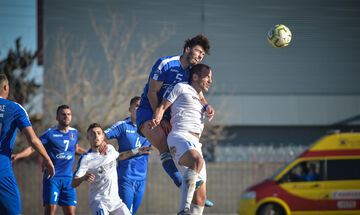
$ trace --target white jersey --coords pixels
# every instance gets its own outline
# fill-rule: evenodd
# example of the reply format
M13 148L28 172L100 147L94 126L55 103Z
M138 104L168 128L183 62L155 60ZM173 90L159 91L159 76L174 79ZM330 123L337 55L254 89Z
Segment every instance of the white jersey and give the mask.
M190 131L196 133L201 134L204 126L204 113L203 106L200 100L199 94L198 93L193 86L188 83L178 83L166 98L168 100L172 103L171 110L171 120L170 122L172 126L172 131L186 131L186 132Z
M123 203L119 196L118 191L116 163L116 160L119 154L112 145L108 145L108 149L107 154L101 156L99 152L94 152L90 151L82 155L78 163L77 169L75 171L74 176L82 177L88 172L94 174L95 178L93 182L91 182L90 195L90 207L102 206L100 208L105 208L109 211L112 211L119 207Z

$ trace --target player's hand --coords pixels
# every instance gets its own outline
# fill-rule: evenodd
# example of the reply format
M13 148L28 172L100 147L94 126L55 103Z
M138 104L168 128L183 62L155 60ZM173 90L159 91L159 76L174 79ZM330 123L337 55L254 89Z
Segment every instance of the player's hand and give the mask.
M88 182L90 182L94 181L95 177L95 175L90 173L86 173L83 177L84 180Z
M211 107L213 106L208 105L206 108L206 110L209 123L213 118L215 114L215 110Z
M161 120L155 118L153 119L152 119L148 125L151 130L158 126L160 124Z
M19 154L12 154L11 157L11 163L12 163L17 160L17 155Z
M55 175L55 171L54 166L51 160L50 159L48 160L44 160L42 164L44 166L41 168L46 169L46 178L48 179L54 176Z
M160 123L160 124L162 128L165 133L165 134L167 137L170 132L172 128L172 127L169 121L167 120L162 120Z
M99 153L102 155L106 154L108 149L108 146L104 140L103 142L99 147Z
M149 154L153 151L152 150L151 146L143 146L139 148L139 153L140 155L145 154Z

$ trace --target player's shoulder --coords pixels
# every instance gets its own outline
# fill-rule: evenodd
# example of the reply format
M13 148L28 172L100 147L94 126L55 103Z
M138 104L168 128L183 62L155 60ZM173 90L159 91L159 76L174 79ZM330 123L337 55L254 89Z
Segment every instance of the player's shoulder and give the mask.
M178 55L174 55L172 56L168 56L159 58L159 61L171 61L180 60L180 56Z
M127 117L126 119L122 120L119 121L115 123L103 132L107 133L111 130L116 129L114 128L125 126L129 121Z
M173 64L178 64L180 63L179 59L180 61L180 56L176 55L175 56L171 56L163 57L158 59L157 64L159 68L160 69L166 66L166 65Z
M180 82L175 85L178 85L180 87L189 87L190 85L190 83L186 81L184 82Z
M108 147L107 153L113 155L111 154L118 153L113 145L109 144L108 145L107 143Z
M77 133L77 129L72 127L69 127L69 131L76 131Z
M113 145L109 144L107 144L108 148L108 152L115 151L116 151L115 147Z
M81 155L80 155L77 166L75 170L75 172L77 172L81 164L82 165L87 165L89 161L90 157L89 158L90 153L89 151L85 153L84 153Z
M42 133L42 136L49 133L53 133L57 131L58 130L58 126L55 126L51 127L46 130Z
M79 162L84 161L85 161L90 158L92 151L90 148L89 150L81 155L80 154Z
M177 83L174 87L174 89L187 89L191 88L191 84L190 86L189 82L181 82Z
M5 99L0 100L2 101L1 103L5 105L11 107L9 108L15 111L18 111L23 112L27 115L28 115L27 112L24 107L20 104L16 102Z
M70 127L69 128L70 135L72 135L72 133L75 133L76 136L78 134L78 130L76 128Z

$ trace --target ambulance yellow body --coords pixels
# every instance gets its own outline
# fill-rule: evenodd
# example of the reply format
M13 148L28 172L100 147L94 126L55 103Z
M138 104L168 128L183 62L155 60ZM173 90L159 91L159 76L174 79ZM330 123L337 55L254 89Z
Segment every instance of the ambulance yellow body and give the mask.
M281 169L270 178L245 190L239 205L239 215L351 215L360 215L360 133L336 133L325 136L314 144L307 150L294 160Z

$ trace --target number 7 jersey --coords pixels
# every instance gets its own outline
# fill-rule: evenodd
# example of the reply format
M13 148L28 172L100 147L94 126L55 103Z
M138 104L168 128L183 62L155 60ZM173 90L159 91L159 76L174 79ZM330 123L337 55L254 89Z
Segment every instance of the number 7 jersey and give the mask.
M72 177L72 167L74 162L75 154L75 148L77 143L78 137L78 131L75 129L70 127L67 133L60 131L57 126L50 128L41 135L40 139L43 144L53 163L55 168L55 177Z

